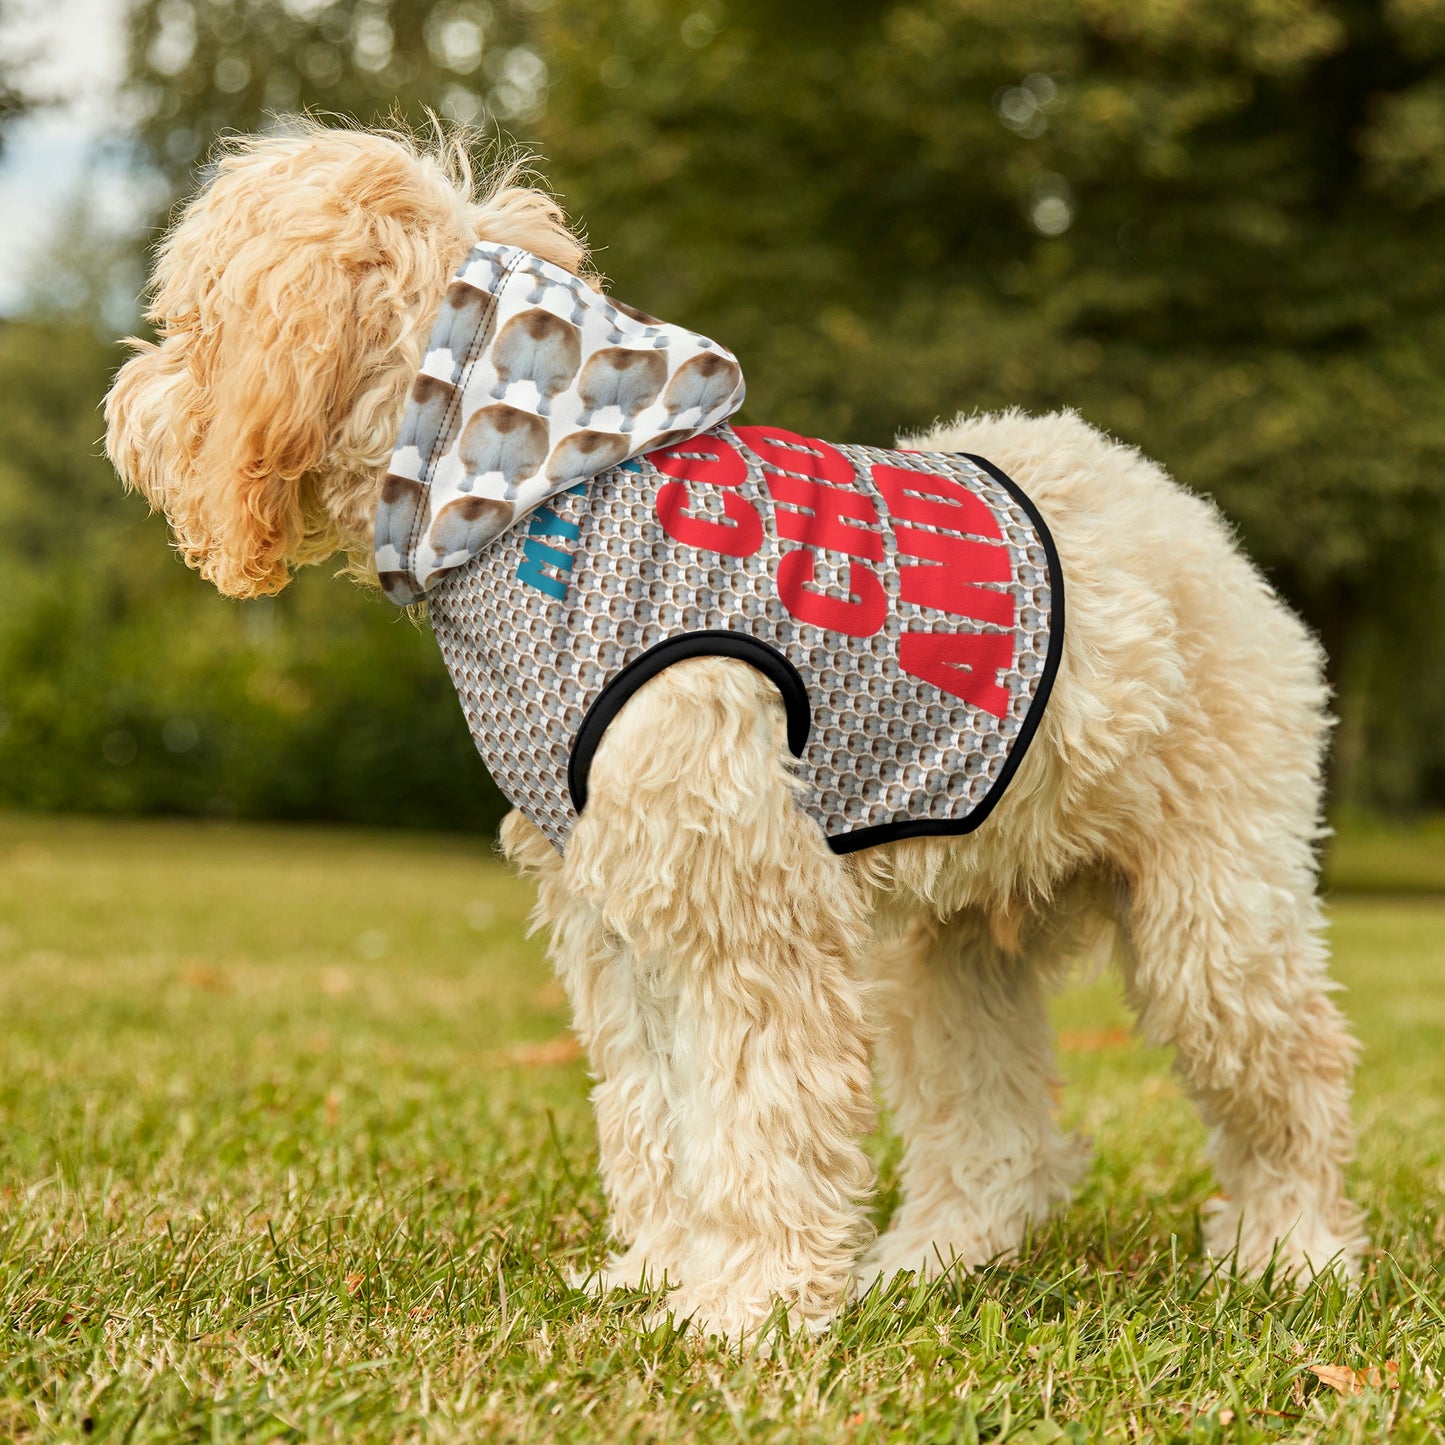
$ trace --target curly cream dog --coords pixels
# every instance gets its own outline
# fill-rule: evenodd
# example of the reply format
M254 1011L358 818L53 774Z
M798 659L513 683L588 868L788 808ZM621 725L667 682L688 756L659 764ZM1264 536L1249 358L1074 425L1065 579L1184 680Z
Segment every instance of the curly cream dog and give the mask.
M1341 1181L1351 1149L1348 1085L1355 1048L1331 999L1315 880L1326 700L1317 645L1235 547L1219 515L1145 459L1065 413L1036 418L1014 412L961 418L907 443L918 450L982 453L1024 487L1048 522L1068 581L1069 620L1053 695L1024 763L987 825L966 837L911 839L840 858L797 805L778 691L750 665L717 657L677 663L641 688L609 726L593 761L588 803L562 855L515 811L502 828L506 855L536 877L553 955L593 1070L603 1176L619 1251L594 1278L600 1286L666 1280L674 1316L733 1339L758 1330L781 1299L796 1322L821 1328L863 1280L984 1262L1015 1250L1027 1226L1067 1200L1085 1159L1052 1118L1046 994L1107 914L1121 924L1124 979L1146 1039L1169 1045L1208 1125L1223 1200L1207 1219L1206 1246L1257 1273L1276 1255L1287 1270L1354 1269L1363 1240ZM520 247L580 275L587 257L551 200L506 178L480 195L458 154L372 133L305 126L289 135L234 141L159 250L151 311L159 342L137 342L107 401L108 450L121 476L167 515L184 559L230 597L278 592L296 567L343 553L356 577L372 580L373 522L410 386L450 276L478 238ZM876 1241L868 1220L874 1057L905 1148L900 1211Z

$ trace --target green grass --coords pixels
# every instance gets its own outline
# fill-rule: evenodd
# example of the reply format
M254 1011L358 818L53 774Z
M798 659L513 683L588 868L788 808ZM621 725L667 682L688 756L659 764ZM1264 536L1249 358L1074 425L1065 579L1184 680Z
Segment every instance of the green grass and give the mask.
M1353 815L1341 819L1328 851L1325 878L1326 886L1335 890L1380 895L1445 895L1445 816L1428 817L1404 823Z
M0 1439L917 1441L1194 1440L1444 1440L1445 1234L1445 899L1336 896L1331 904L1339 973L1365 1049L1357 1087L1361 1149L1353 1180L1376 1242L1362 1288L1268 1289L1216 1281L1198 1259L1198 1208L1213 1186L1199 1159L1203 1133L1159 1055L1127 1039L1128 1016L1108 983L1075 990L1059 1002L1067 1121L1095 1137L1098 1160L1074 1207L1034 1238L1019 1265L865 1301L820 1342L784 1342L769 1360L642 1328L643 1296L594 1301L568 1287L567 1271L601 1252L603 1220L583 1068L566 1054L566 1007L523 923L531 897L479 844L417 836L0 818ZM1312 1364L1381 1369L1399 1384L1344 1398L1317 1381ZM880 1142L886 1201L894 1153Z

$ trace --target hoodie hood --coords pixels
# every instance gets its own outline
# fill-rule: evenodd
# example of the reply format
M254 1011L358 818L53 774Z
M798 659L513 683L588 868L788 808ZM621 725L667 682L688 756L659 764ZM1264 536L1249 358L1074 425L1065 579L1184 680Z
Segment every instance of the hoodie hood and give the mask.
M479 242L449 285L409 400L378 508L374 556L381 585L391 601L402 606L418 601L442 576L454 571L546 501L640 454L688 439L718 424L741 407L745 388L736 357L714 341L611 300L557 266L518 248Z

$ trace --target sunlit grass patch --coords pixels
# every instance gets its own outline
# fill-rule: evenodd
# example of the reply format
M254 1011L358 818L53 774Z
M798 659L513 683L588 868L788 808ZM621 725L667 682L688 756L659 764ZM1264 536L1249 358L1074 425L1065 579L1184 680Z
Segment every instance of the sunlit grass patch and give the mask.
M1445 1408L1442 1197L1445 1193L1445 901L1336 898L1331 913L1345 1003L1365 1044L1357 1093L1362 1147L1353 1180L1377 1245L1361 1287L1270 1288L1219 1280L1198 1256L1199 1207L1213 1186L1202 1158L1203 1132L1161 1054L1137 1045L1117 990L1109 980L1070 992L1058 1005L1066 1120L1094 1137L1097 1162L1072 1208L1037 1231L1018 1265L866 1297L823 1340L777 1340L772 1358L742 1357L644 1323L646 1295L591 1300L568 1282L604 1249L586 1074L567 1040L565 1004L524 924L531 896L478 842L318 830L115 824L0 818L0 1401L0 1439L813 1440L1434 1440ZM897 1150L880 1140L885 1207Z

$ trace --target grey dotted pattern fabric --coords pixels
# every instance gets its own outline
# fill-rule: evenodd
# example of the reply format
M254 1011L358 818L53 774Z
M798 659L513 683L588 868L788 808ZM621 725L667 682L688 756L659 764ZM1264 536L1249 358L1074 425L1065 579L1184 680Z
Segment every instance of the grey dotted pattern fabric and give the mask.
M870 564L888 595L886 618L873 636L855 636L797 620L779 598L779 562L798 545L778 534L779 505L770 494L760 457L725 426L708 433L732 445L747 463L746 478L733 487L689 486L688 512L693 517L725 524L728 491L745 500L763 521L762 545L742 559L677 542L659 521L658 492L673 480L645 456L553 499L529 528L517 527L439 581L430 594L430 617L478 749L502 792L561 850L577 818L568 784L568 764L582 721L621 670L660 643L705 630L744 634L774 648L796 669L806 688L812 725L797 767L807 787L800 801L839 852L912 833L969 831L990 810L1037 722L1061 639L1062 587L1045 530L1030 506L986 468L964 457L839 446L880 516L883 561ZM995 546L1007 551L1007 579L982 589L1009 598L1013 625L985 622L902 600L900 532L871 476L879 464L949 477L982 501L997 524ZM997 717L901 667L900 638L918 630L1000 634L1010 639L1010 663L995 678L1006 700ZM814 547L812 588L828 598L849 600L849 555ZM520 578L539 558L569 554L572 565L543 567L563 596L551 596Z

